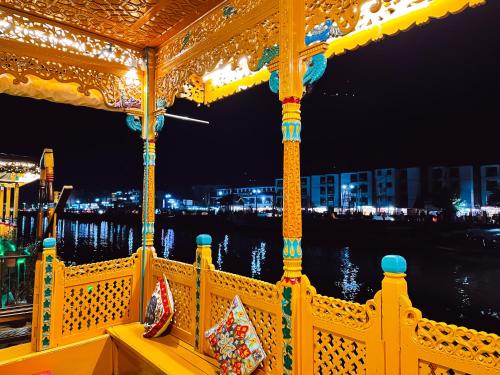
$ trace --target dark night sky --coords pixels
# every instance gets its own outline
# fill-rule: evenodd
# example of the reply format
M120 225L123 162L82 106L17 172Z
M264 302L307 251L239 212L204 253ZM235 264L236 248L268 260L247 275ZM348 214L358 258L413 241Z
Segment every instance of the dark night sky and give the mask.
M334 166L340 169L450 163L500 162L498 120L500 76L500 3L495 0L490 0L488 4L412 30L329 60L326 74L303 101L302 160L302 174L330 172ZM210 120L211 126L195 125L168 119L157 145L157 185L159 189L187 193L193 184L221 183L226 184L270 183L281 174L282 158L280 119L281 108L277 98L265 84L204 108L183 100L178 99L170 112ZM0 152L39 156L44 147L54 147L56 160L56 185L72 184L78 189L99 191L142 186L142 145L138 134L131 132L125 124L125 115L4 95L0 95L1 121Z

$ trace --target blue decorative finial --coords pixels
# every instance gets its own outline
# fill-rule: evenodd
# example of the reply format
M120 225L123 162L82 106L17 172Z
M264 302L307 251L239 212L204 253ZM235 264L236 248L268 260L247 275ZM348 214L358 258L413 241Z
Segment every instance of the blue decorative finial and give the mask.
M54 248L56 245L56 239L54 238L50 238L50 237L43 240L43 248Z
M210 246L212 243L212 238L210 235L206 234L201 234L196 237L196 242L198 246Z
M395 273L405 273L407 269L407 263L404 257L397 255L388 255L383 257L381 263L381 267L384 272Z

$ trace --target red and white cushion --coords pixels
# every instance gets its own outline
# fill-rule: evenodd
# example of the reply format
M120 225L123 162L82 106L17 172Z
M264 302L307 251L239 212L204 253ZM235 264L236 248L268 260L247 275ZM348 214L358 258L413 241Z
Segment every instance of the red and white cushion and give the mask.
M174 303L171 291L165 275L163 275L158 281L147 306L146 312L146 316L144 325L145 329L144 337L149 338L158 337L165 331L173 317L174 311Z

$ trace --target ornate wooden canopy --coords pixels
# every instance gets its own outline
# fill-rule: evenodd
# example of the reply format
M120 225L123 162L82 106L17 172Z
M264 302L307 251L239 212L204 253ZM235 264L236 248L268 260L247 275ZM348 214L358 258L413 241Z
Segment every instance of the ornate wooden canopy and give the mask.
M147 91L154 94L155 107L171 105L176 97L184 97L197 102L207 104L262 82L277 80L280 50L279 39L280 0L0 0L0 92L34 97L110 110L131 111L143 110L145 83L145 73L150 71ZM485 0L300 0L297 4L303 4L303 30L295 31L304 73L313 64L312 57L319 54L330 57L426 22L432 18L438 18L461 11L467 7L482 4Z
M105 37L129 44L141 48L148 46L157 46L170 38L218 5L224 2L223 0L88 0L0 0L0 4L20 12L40 17Z

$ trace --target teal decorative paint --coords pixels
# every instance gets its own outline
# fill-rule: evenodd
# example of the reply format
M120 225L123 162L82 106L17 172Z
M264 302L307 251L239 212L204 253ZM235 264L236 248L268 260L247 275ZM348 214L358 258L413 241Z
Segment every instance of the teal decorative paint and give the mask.
M143 164L145 167L151 165L155 165L156 158L156 154L154 153L148 153L148 155L145 154L147 153L143 153L144 162Z
M145 228L143 228L143 232L144 230L146 234L154 234L154 228L155 222L147 222L143 225L145 225Z
M319 80L323 75L326 70L327 64L327 58L322 52L313 56L310 61L306 72L303 77L303 86L311 85Z
M48 237L50 238L45 238L43 241L43 248L54 248L56 245L56 239L54 238Z
M212 238L210 235L206 234L201 234L197 236L196 239L197 246L210 246L212 243Z
M327 64L327 59L323 52L315 55L310 59L307 70L303 77L302 82L304 86L312 85L320 79L323 75L326 70ZM279 71L273 71L270 76L269 83L270 90L275 94L279 93Z
M279 92L279 74L277 70L276 70L271 73L269 81L269 86L271 91L276 94Z
M300 138L301 130L301 122L299 121L287 121L282 123L282 127L283 141L296 141L301 142L301 136Z
M189 31L188 31L184 37L182 41L182 43L181 50L179 51L183 51L189 42L190 38L190 34L191 35Z
M298 259L302 258L301 239L296 239L284 238L283 258L288 258L288 259L292 258L294 259Z
M331 34L333 27L333 22L329 19L321 24L314 27L305 37L305 45L307 46L315 42L323 42L327 41Z
M128 127L133 131L141 132L142 130L142 126L141 121L139 116L135 116L133 115L127 114L126 121Z
M160 133L164 126L165 118L163 114L158 114L160 115L156 115L155 120L155 132L156 134Z
M237 9L235 7L229 6L225 6L223 9L223 15L225 18L229 18L236 14L237 13Z
M284 287L282 295L282 331L284 344L283 345L283 354L284 375L291 375L293 368L293 358L292 335L292 326L291 322L292 310L291 304L292 298L292 287Z
M256 68L257 71L261 69L269 63L276 57L279 55L279 45L274 45L274 46L266 48L264 50L261 57L258 62Z
M407 268L407 263L404 257L397 255L387 255L382 258L381 263L381 267L384 272L395 273L401 274L406 272Z

